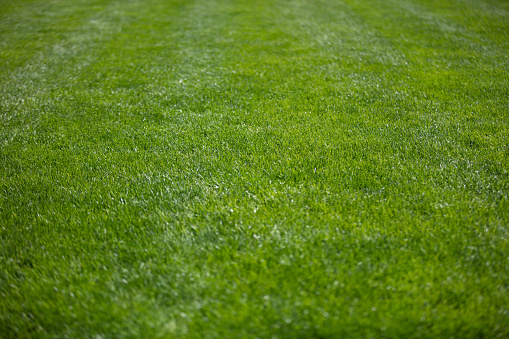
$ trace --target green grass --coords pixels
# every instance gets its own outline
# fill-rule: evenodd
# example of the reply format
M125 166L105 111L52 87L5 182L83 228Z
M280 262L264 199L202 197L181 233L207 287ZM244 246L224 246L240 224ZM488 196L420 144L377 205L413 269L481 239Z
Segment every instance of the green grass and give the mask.
M442 337L470 338L509 337L509 2L502 0L254 0L86 0L3 0L0 9L0 337L140 337L381 338Z

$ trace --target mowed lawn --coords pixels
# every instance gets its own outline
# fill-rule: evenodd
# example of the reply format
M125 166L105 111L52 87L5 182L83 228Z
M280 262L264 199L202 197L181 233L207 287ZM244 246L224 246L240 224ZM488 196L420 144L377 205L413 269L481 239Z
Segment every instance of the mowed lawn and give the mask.
M44 0L2 0L0 12L0 338L42 337L103 338L247 338L490 338L509 337L509 2L503 0Z

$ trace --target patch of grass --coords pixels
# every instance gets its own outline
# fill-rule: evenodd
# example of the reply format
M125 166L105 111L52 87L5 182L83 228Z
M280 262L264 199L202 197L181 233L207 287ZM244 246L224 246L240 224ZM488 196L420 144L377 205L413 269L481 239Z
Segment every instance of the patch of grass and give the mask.
M392 1L217 0L15 1L0 2L0 331L3 337L431 337L504 337L509 335L509 174L509 4L503 0Z

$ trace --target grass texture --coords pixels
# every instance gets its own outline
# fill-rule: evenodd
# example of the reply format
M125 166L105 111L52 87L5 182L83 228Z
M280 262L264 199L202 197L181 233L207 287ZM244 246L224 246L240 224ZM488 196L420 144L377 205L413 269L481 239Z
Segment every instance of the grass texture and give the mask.
M147 338L474 338L509 337L509 2L502 0L106 0L2 0L0 12L0 337Z

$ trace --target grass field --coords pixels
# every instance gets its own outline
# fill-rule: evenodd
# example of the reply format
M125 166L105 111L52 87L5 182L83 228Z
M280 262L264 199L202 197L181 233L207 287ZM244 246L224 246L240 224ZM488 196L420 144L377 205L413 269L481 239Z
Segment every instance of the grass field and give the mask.
M382 338L486 338L509 337L509 2L504 0L116 0L2 0L0 12L0 337L111 338L117 337L220 338Z

